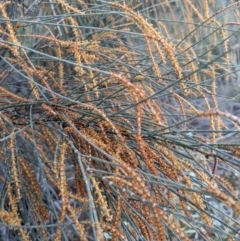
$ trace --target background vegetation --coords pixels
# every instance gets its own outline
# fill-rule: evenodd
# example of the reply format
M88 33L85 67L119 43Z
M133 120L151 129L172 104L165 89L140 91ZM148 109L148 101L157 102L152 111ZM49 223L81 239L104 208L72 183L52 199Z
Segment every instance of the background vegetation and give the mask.
M198 0L158 1L143 0L115 1L67 1L63 0L35 1L0 1L0 69L0 184L1 190L0 231L2 240L174 240L240 240L240 207L239 192L240 170L238 133L240 122L239 113L240 105L232 101L238 98L239 82L239 1Z

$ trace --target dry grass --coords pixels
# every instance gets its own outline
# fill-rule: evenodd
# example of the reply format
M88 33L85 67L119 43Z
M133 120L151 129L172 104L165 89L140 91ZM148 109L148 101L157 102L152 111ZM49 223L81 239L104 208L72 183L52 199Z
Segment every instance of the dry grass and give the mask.
M230 144L223 141L225 132L238 132L240 120L237 116L219 110L216 87L222 82L226 83L237 79L238 46L235 42L239 35L239 2L229 1L227 6L220 6L217 0L163 2L159 1L79 1L50 0L19 3L0 1L1 31L0 48L1 57L0 92L0 135L1 234L3 240L164 240L239 240L239 215L240 211L239 188L240 165L239 158L239 143ZM204 136L197 131L189 131L190 122L198 118L206 118L210 128ZM205 103L205 108L200 108L192 101L201 97ZM228 123L232 123L233 129L229 130Z

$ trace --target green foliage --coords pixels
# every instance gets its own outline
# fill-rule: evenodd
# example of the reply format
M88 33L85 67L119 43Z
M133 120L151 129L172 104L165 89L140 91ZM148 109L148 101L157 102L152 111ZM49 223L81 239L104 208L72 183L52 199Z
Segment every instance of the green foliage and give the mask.
M238 79L239 2L231 1L225 7L218 1L211 0L193 1L188 0L174 1L80 1L50 0L19 3L11 1L0 1L0 66L1 70L0 77L0 183L1 189L0 232L2 240L194 240L239 240L239 224L240 202L239 197L240 153L238 133L240 121L235 110L240 109L230 98L219 97L220 92L217 87L222 87L221 95L226 94L225 88ZM229 103L232 108L224 107Z

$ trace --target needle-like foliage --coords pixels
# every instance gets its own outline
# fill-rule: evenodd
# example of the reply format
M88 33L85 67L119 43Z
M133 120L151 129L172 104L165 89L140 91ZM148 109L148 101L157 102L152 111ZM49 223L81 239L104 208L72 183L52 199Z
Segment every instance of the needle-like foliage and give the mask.
M225 134L239 131L240 118L222 109L224 102L219 103L217 87L235 82L237 87L239 52L239 2L233 0L224 5L218 0L199 0L160 1L140 0L118 1L91 0L6 1L1 0L0 5L0 181L1 192L0 227L1 240L102 240L145 240L154 241L177 240L240 240L240 201L239 197L240 157L239 141L226 140ZM194 122L206 120L206 128L195 128ZM202 104L195 104L201 98Z

